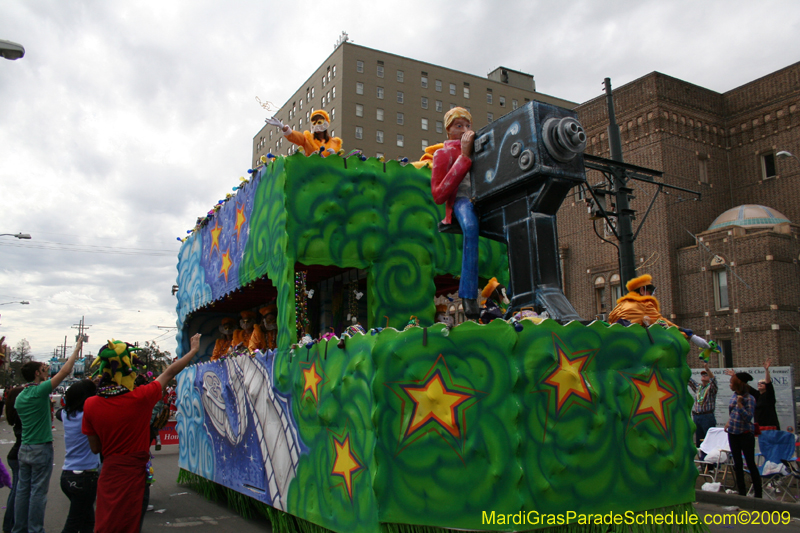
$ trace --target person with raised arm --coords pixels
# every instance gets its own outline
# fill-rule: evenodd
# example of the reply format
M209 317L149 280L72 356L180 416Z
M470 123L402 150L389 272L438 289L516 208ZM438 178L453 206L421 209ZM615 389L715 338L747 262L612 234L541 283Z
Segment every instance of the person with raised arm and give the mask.
M146 465L150 458L150 424L152 411L155 405L163 397L163 392L172 379L189 364L198 351L201 335L196 333L191 339L190 350L169 366L153 382L130 390L116 382L102 381L96 395L85 402L82 431L88 438L92 452L101 454L104 462L98 482L95 533L124 533L141 531L145 508L144 501L146 478Z

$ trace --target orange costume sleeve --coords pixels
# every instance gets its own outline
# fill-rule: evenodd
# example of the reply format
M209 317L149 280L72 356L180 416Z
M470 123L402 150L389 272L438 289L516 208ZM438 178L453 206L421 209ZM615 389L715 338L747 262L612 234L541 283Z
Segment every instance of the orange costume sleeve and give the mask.
M241 329L236 329L233 334L233 339L231 345L235 346L242 344L248 347L249 341L253 331L249 332L247 330Z
M221 338L216 341L212 354L211 361L214 361L218 359L227 352L231 344L231 341L224 338Z
M266 348L266 340L264 335L262 332L260 327L256 324L254 327L253 332L250 338L248 346L249 350L252 351L259 350L263 352Z
M320 148L324 146L325 150L322 154L323 157L330 155L326 150L331 149L335 152L340 151L342 144L342 140L337 137L332 137L326 142L320 141L314 138L313 134L309 131L300 132L293 129L288 135L285 135L286 139L302 148L306 156L308 156L314 153L319 153Z

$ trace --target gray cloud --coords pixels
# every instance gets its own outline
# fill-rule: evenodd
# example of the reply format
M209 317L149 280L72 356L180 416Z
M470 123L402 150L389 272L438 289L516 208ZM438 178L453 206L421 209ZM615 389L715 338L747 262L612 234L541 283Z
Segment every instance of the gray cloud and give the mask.
M303 19L296 3L190 1L118 3L89 0L79 3L32 0L2 4L0 38L23 43L27 53L21 61L0 61L0 231L33 233L33 241L22 242L3 237L0 247L0 302L27 299L32 305L2 305L0 331L13 344L26 336L36 354L47 354L75 331L69 328L84 314L93 326L91 350L110 337L144 341L164 334L154 326L175 324L175 301L169 290L175 279L179 238L247 173L253 136L262 127L264 115L254 97L282 104L331 52L340 32L346 29L356 43L482 76L500 65L534 74L539 91L580 103L600 95L602 78L610 75L616 88L654 70L723 92L797 61L800 14L791 0L743 1L576 1L565 4L546 1L472 1L430 3L417 0L369 5L343 0L331 11L310 10L313 23ZM46 242L99 247L73 251ZM165 349L174 350L174 340L168 336L161 341Z

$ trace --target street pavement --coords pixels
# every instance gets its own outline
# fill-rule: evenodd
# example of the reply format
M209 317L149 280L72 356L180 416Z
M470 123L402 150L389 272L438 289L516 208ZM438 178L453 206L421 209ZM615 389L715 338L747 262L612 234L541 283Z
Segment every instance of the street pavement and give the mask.
M179 470L178 463L178 446L163 446L161 451L154 451L154 469L156 482L151 488L150 503L154 509L146 514L143 529L144 533L188 528L193 532L238 533L271 532L270 522L259 515L246 520L222 504L208 500L187 486L180 485L176 482ZM64 435L61 423L56 420L54 435L55 464L49 490L45 521L45 529L51 533L61 531L69 509L69 501L60 489L60 473L64 455ZM794 518L786 525L713 525L708 528L712 532L741 533L775 531L791 531L800 532L800 519ZM13 444L13 432L3 416L0 420L0 456L6 465L5 457ZM733 514L740 511L709 503L695 503L695 508L702 517L708 514ZM0 505L3 514L9 489L4 488L0 490Z

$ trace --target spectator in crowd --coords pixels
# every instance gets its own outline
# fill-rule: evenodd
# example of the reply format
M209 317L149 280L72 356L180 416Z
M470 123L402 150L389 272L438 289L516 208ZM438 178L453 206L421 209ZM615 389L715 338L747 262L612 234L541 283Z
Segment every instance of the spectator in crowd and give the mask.
M730 387L734 393L729 404L729 420L725 427L733 460L738 493L742 496L746 495L742 457L744 456L752 481L754 492L756 498L762 498L762 487L761 478L755 460L755 427L753 421L755 410L755 399L748 391L748 382L752 381L752 376L744 371L731 376Z
M65 458L60 482L62 491L70 501L70 507L62 533L93 533L95 520L94 504L96 496L100 462L99 455L92 452L87 438L82 432L83 412L85 401L96 394L96 385L90 380L83 380L72 385L64 394L66 407L58 411L57 417L64 424Z
M692 407L692 418L696 425L696 429L695 438L696 446L698 449L709 428L716 427L715 408L715 402L718 389L718 385L715 377L709 368L708 363L705 361L703 370L701 372L701 383L699 384L691 378L689 381L689 386L695 394L695 400Z
M201 335L196 333L191 339L190 351L173 363L154 381L130 391L117 383L105 384L99 388L96 396L88 399L85 405L82 430L88 437L92 452L102 454L104 460L97 490L96 533L127 533L140 531L146 505L144 501L147 470L147 464L150 458L150 426L152 411L170 380L189 364L198 351Z
M15 407L22 424L22 443L18 452L19 470L14 517L14 533L40 533L44 531L44 518L50 479L52 474L54 454L53 452L50 403L50 393L70 374L82 344L82 338L77 342L73 352L58 372L50 379L49 374L49 366L45 363L33 361L24 364L21 368L22 375L30 385L22 390L16 398Z
M12 531L14 524L14 510L16 497L16 493L19 477L19 470L18 453L21 445L22 433L22 426L21 421L15 409L15 401L18 395L23 389L23 387L15 387L8 392L5 405L7 422L12 426L15 438L15 443L7 455L7 462L12 471L12 485L8 496L5 515L3 521L3 532L8 533Z

